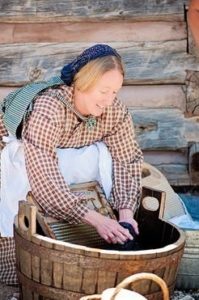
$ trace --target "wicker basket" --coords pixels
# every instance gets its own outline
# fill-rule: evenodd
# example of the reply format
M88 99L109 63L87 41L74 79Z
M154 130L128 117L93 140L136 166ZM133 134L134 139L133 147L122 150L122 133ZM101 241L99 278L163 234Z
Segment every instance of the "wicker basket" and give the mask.
M168 288L164 280L162 279L158 276L154 274L150 273L137 273L126 278L119 284L115 288L107 289L100 295L99 294L87 296L82 297L80 300L98 300L96 299L105 300L135 300L141 300L148 299L141 295L136 292L124 289L124 288L128 286L132 283L139 280L147 280L145 279L151 280L158 284L161 288L163 296L163 300L169 300L169 293Z

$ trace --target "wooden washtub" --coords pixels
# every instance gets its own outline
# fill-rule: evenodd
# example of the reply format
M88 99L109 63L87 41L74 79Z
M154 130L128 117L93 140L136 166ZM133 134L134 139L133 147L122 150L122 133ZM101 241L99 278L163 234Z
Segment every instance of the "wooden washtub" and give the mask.
M37 233L36 224L36 206L26 203L20 205L19 217L15 221L15 232L17 267L18 275L22 291L22 300L48 300L52 299L73 300L79 300L81 296L92 294L99 294L107 288L114 287L126 277L133 274L141 272L150 272L160 276L166 282L171 294L174 289L178 268L183 252L185 240L183 233L175 227L159 218L162 214L164 203L164 193L150 189L144 188L139 212L137 217L140 225L140 234L145 250L124 252L104 250L97 248L89 247L56 240ZM160 288L150 281L140 283L132 284L134 290L142 294L149 299L160 300L162 296ZM147 210L147 200L149 196L155 198L158 206L154 205L154 210Z

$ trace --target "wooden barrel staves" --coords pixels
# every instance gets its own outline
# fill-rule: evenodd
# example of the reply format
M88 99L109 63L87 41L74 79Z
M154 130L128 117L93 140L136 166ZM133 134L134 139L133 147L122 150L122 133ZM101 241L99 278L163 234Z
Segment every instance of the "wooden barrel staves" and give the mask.
M101 294L104 289L114 287L125 278L133 274L141 272L149 272L160 276L166 283L171 294L174 288L179 264L182 256L185 242L184 234L168 222L164 222L161 218L164 202L164 193L151 189L143 188L143 195L139 211L137 216L140 226L140 236L143 243L143 250L135 251L123 251L107 250L79 245L68 242L59 241L42 235L37 233L36 218L36 207L32 204L23 201L20 205L18 217L15 221L15 234L17 265L18 275L22 291L22 300L48 300L52 299L73 300L79 300L83 295ZM130 288L143 295L149 299L158 300L162 299L162 293L160 288L154 283L147 280L145 281L132 283ZM150 211L148 207L147 201L150 201Z

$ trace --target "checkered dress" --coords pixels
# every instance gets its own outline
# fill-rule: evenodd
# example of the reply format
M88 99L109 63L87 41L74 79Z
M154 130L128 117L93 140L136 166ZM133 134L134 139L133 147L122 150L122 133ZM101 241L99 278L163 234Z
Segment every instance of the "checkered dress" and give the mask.
M110 201L113 208L117 210L124 208L131 209L134 214L139 201L141 189L141 168L143 159L142 154L134 138L134 131L131 117L127 110L119 100L115 99L114 104L106 109L100 117L97 117L97 123L95 128L89 129L84 121L80 119L56 97L50 96L50 89L36 98L34 105L33 110L28 118L24 123L22 137L24 145L26 165L31 188L35 198L43 209L50 215L59 219L64 219L72 223L77 223L81 222L88 210L84 203L78 197L71 193L60 172L58 166L58 161L56 155L56 148L77 148L88 145L98 141L103 141L107 146L112 156L113 166L113 186ZM62 85L56 89L67 101L73 105L73 87L69 87ZM0 137L5 134L5 127L0 123Z
M15 249L15 247L14 238L10 237L0 237L0 282L7 284L9 284L14 285L18 283L16 271Z

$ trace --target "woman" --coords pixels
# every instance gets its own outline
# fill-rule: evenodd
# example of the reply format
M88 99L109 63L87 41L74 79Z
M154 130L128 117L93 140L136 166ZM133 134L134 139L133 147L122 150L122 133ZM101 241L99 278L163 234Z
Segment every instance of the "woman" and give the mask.
M132 225L136 233L138 233L138 226L133 217L139 201L141 188L141 178L142 154L134 138L134 132L131 117L127 110L116 97L122 86L124 75L124 71L120 56L111 46L99 44L87 49L73 61L61 70L61 79L65 82L54 89L49 89L38 96L34 103L33 109L30 115L23 125L22 138L24 149L27 173L33 195L45 212L54 217L74 223L84 222L94 226L102 238L109 243L124 243L128 240L133 238L128 230L118 223L125 222ZM95 211L89 210L83 202L78 197L71 193L60 170L56 152L56 148L71 148L80 149L85 146L91 147L95 142L102 142L111 154L112 162L112 178L113 182L111 194L108 200L113 208L118 211L119 218L118 222L101 215ZM1 124L1 136L7 134L3 124ZM61 96L65 105L56 96L57 92Z

